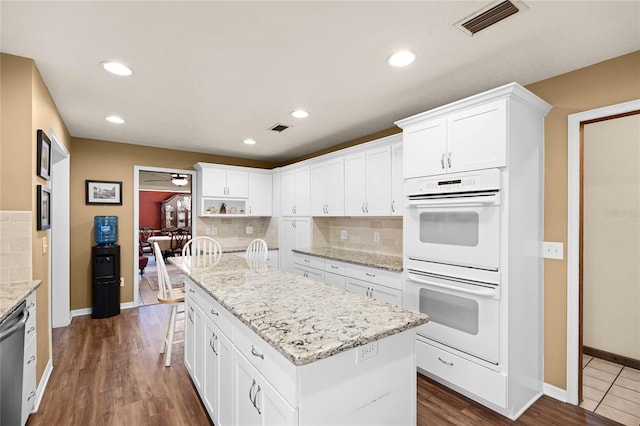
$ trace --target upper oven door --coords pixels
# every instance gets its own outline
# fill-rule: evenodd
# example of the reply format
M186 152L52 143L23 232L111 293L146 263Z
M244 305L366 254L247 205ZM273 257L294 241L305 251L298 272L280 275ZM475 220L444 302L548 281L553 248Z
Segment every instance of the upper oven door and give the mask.
M406 223L407 257L411 260L424 261L440 264L498 272L499 268L500 242L500 193L492 192L471 197L445 197L432 199L410 200L406 213Z

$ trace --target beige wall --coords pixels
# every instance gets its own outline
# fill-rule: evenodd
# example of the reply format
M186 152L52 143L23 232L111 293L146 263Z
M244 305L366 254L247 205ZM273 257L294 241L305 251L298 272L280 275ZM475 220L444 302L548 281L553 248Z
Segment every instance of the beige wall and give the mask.
M583 342L585 346L640 360L640 237L640 132L640 114L585 125L583 134L584 158L584 194L583 309Z
M544 240L567 243L567 185L568 115L640 98L640 50L636 52L536 83L527 86L528 89L554 106L545 119L545 155ZM567 268L566 260L544 260L544 370L545 382L562 389L566 389L566 368L567 282L566 278Z
M78 138L72 138L70 205L71 235L70 239L71 251L71 298L70 305L72 310L91 307L91 248L94 244L93 227L94 215L111 215L118 216L118 242L121 246L121 274L124 278L124 286L121 290L121 302L133 302L133 280L138 278L133 275L133 232L135 221L133 215L134 201L133 174L135 165L181 169L193 169L193 165L198 162L204 162L264 168L274 168L274 163L198 153ZM85 205L85 183L86 179L113 181L122 181L122 190L123 202L121 206Z
M0 118L2 126L0 146L0 210L13 210L32 211L32 249L31 258L33 279L42 280L42 284L36 292L37 312L37 355L36 378L39 383L47 363L51 358L50 347L50 311L49 296L50 288L49 265L49 253L42 253L42 242L49 239L50 231L36 231L36 188L38 184L50 186L49 182L36 176L37 130L42 128L47 134L52 127L65 146L69 147L69 135L52 98L32 59L0 54L1 75L0 82L2 108Z

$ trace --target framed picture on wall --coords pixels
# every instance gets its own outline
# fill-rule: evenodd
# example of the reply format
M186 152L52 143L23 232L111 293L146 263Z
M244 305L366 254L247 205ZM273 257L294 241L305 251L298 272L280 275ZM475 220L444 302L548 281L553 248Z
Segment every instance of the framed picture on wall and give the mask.
M37 230L45 230L50 229L51 224L50 220L51 216L51 192L50 188L42 185L37 185Z
M122 181L110 181L86 180L86 204L88 205L92 204L101 205L122 205Z
M47 180L50 180L51 158L51 143L49 139L44 131L38 128L37 133L37 175Z

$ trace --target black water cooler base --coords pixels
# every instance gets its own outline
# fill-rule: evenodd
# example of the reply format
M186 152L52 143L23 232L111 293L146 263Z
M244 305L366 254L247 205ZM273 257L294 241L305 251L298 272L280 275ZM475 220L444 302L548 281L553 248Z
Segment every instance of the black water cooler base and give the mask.
M97 319L111 317L120 314L120 290L119 281L113 281L111 282L93 282L93 291L92 318Z

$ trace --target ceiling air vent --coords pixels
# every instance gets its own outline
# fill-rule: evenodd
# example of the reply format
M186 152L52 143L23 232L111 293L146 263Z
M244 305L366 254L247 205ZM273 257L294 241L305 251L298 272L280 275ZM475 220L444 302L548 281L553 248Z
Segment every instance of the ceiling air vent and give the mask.
M289 128L289 126L282 124L277 124L270 128L270 130L277 132L281 132Z
M523 2L517 0L507 1L498 1L493 3L458 22L454 25L469 35L473 35L521 11L529 9Z

